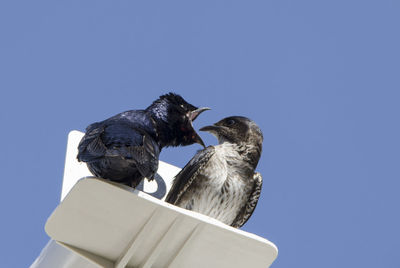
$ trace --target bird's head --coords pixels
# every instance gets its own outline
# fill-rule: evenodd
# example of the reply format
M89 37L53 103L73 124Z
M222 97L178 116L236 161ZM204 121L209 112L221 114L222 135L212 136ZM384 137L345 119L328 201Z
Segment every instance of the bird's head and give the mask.
M225 142L234 144L243 145L249 156L256 166L260 157L262 148L263 136L261 130L257 124L253 121L248 118L241 116L232 116L223 119L212 125L200 128L200 131L205 131L209 132L215 136L218 140L220 144L225 143Z
M198 143L205 147L204 143L200 137L194 129L192 124L195 119L203 112L211 108L205 107L199 108L185 101L180 95L173 93L169 93L161 96L149 106L146 110L150 112L156 121L158 128L158 133L164 146L172 146L189 145L194 143Z

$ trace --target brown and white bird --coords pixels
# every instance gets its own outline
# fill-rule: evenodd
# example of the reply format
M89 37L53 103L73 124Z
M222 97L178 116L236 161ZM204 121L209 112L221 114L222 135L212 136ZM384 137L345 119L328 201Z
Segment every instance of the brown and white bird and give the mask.
M253 213L261 193L262 178L260 173L255 173L255 169L261 156L263 136L261 131L257 124L248 118L239 116L231 116L223 119L213 125L204 127L199 130L210 132L218 138L219 145L208 147L198 152L178 174L175 178L171 189L166 197L166 201L177 206L204 214L237 228L241 227Z

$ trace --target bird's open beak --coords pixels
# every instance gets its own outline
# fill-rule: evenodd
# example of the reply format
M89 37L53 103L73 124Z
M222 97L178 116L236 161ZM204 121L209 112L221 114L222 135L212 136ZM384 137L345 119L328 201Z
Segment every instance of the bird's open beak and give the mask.
M206 107L201 107L203 108L199 108L193 111L189 112L188 117L190 121L191 124L201 113L207 110L210 110L210 108ZM202 139L201 138L193 128L193 135L192 137L193 141L201 145L205 148L206 147Z
M199 135L195 132L194 137L193 135L193 140L197 143L201 145L205 148L206 148L206 147L203 141Z
M199 115L203 112L207 110L211 110L210 109L209 107L202 107L190 112L189 115L189 119L192 121L194 121L198 116Z

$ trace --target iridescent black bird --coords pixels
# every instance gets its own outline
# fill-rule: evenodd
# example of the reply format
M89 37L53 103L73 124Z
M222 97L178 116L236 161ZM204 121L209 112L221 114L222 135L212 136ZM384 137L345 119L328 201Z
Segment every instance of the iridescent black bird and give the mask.
M221 120L213 125L199 129L214 134L218 139L219 145L208 147L198 152L174 179L172 187L165 200L170 203L186 209L198 212L214 218L234 227L239 228L249 219L255 208L261 192L262 180L261 174L255 171L261 154L263 138L261 130L256 123L246 117L232 116Z
M124 184L135 188L145 177L149 180L153 180L158 168L159 155L162 148L168 146L183 146L198 143L205 147L203 142L192 126L192 122L202 112L210 108L198 108L187 102L180 96L172 92L161 96L144 110L132 110L121 113L103 121L91 124L87 127L86 132L78 147L79 152L76 158L80 161L86 162L89 169L95 176Z

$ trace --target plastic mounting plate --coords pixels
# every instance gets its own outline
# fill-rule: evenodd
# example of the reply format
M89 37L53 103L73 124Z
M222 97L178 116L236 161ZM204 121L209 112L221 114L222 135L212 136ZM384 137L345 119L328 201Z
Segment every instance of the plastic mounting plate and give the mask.
M48 219L45 228L48 235L53 239L91 261L106 267L168 267L172 268L183 267L199 268L204 267L226 268L241 267L269 267L277 256L278 251L274 244L263 238L228 226L216 220L198 213L182 209L155 198L147 194L122 185L96 178L85 178L79 180Z

